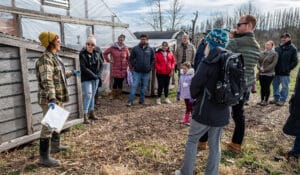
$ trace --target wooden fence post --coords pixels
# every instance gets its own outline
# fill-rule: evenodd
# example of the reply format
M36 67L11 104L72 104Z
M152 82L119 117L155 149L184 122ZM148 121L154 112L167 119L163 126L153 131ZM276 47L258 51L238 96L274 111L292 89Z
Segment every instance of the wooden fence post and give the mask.
M29 82L28 78L28 74L27 59L26 50L24 47L20 47L19 49L19 53L21 66L22 78L24 95L25 107L27 127L27 134L29 135L33 133L32 115L31 101L30 94Z
M76 78L76 82L77 98L77 103L78 101L77 105L78 103L79 114L78 118L82 118L83 116L83 103L82 96L81 81L79 77L74 77ZM76 70L80 70L79 54L75 59L75 68Z

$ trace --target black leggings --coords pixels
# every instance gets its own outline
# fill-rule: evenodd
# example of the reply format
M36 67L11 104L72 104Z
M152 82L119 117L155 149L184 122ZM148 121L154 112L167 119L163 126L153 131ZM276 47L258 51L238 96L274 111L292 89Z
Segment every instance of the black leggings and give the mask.
M113 89L122 89L123 85L123 82L124 78L114 78Z
M259 80L261 87L261 101L268 101L270 94L270 87L273 80L274 76L259 75L261 76L259 76Z
M169 94L169 90L170 76L168 75L157 74L156 77L157 75L158 84L158 88L157 93L158 91L158 97L161 97L162 93L163 89L164 90L164 94L166 98L167 98Z

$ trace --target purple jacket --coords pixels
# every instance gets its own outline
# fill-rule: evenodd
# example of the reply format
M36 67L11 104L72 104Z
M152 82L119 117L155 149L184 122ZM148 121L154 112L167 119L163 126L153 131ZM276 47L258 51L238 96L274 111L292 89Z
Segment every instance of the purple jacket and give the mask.
M190 89L191 81L194 75L194 70L192 67L191 70L190 68L186 74L184 74L181 70L180 75L180 77L178 85L178 92L180 92L180 97L184 99L191 99Z

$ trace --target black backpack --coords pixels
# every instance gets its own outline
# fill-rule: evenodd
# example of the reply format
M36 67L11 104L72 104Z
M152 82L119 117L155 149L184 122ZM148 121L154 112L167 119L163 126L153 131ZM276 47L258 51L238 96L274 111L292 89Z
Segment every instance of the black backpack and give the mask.
M219 64L221 69L220 72L219 79L217 82L214 93L215 99L218 104L222 104L228 106L232 106L238 104L242 97L246 86L244 72L245 74L245 69L243 56L239 53L232 53L231 51L227 51L224 55Z

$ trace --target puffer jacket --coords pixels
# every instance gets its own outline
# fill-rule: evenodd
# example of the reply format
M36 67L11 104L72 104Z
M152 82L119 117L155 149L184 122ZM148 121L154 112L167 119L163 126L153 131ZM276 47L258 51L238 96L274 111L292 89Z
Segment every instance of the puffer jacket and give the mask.
M190 87L192 79L194 75L194 69L192 68L191 67L185 75L181 69L180 76L180 77L178 85L178 92L180 92L180 97L184 99L191 99Z
M226 47L226 49L227 49L235 53L240 53L243 55L245 66L245 74L246 86L249 87L255 84L256 79L255 76L255 68L258 62L260 51L259 52L260 47L258 43L255 38L254 33L243 33L245 34L240 34L236 35L234 39L230 40L230 41Z
M129 60L130 55L128 47L124 45L120 47L118 44L119 43L114 43L114 45L113 45L104 51L104 58L107 62L111 63L112 67L112 77L117 78L125 78L126 76L127 68ZM108 58L108 56L110 53L111 59Z
M230 115L229 106L219 104L214 100L213 93L215 89L217 82L219 78L220 70L220 60L225 60L224 54L227 50L217 47L212 50L206 58L200 64L191 83L190 89L191 93L191 97L196 100L196 101L192 118L196 121L202 124L213 127L222 127L228 124Z
M171 71L174 70L176 62L172 52L170 51L166 51L166 59L164 58L163 51L164 50L160 49L155 53L155 65L156 73L159 74L166 75L170 75Z

